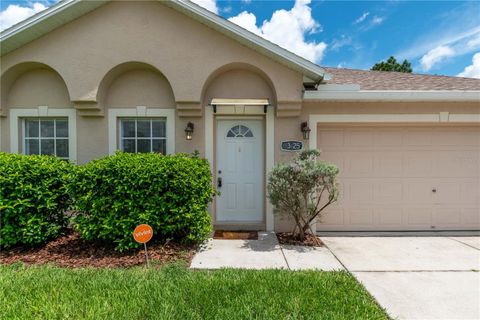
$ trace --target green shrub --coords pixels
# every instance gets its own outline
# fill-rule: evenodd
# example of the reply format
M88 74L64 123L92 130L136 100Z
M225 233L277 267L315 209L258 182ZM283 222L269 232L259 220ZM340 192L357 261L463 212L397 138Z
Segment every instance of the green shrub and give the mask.
M108 242L114 244L119 252L139 246L132 238L132 233L136 225L146 223L153 227L155 239L173 238L184 241L200 241L206 238L211 230L211 223L207 208L214 194L211 182L211 174L208 162L197 157L183 154L165 156L153 153L142 154L118 153L112 156L93 161L79 168L71 188L71 193L80 214L74 218L74 225L85 240Z
M18 245L25 245L30 246L39 245L59 236L62 232L67 222L64 212L70 205L67 187L68 181L73 165L66 161L50 156L31 156L0 153L0 248L6 248Z
M325 208L337 201L339 193L338 185L336 180L339 170L335 165L319 160L320 152L315 149L303 151L290 163L276 165L269 174L267 188L270 201L277 210L276 213L289 215L295 222L295 227L292 233L297 239L304 240L307 231L311 231L310 226L313 221L322 216Z

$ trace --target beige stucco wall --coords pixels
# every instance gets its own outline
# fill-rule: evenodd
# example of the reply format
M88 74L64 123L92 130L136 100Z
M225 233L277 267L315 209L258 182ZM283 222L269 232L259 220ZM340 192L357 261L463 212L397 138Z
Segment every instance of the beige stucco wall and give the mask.
M229 70L238 70L225 76L226 83L231 83L230 79L236 78L235 85L216 86L212 94L223 92L240 97L251 98L238 92L253 92L260 97L265 84L257 88L253 84L259 84L257 74L266 79L274 94L267 97L274 101L300 101L302 93L302 75L266 57L158 2L124 1L113 1L84 16L69 23L22 47L3 56L1 60L2 88L2 101L12 85L6 81L14 74L23 73L25 63L34 61L55 70L64 81L71 101L80 109L84 106L98 108L103 118L77 116L78 137L77 146L79 164L107 153L107 109L111 106L122 107L157 104L162 100L162 106L171 107L173 98L176 106L185 104L205 106L207 99L206 89L217 76ZM186 118L177 116L176 131L176 150L182 152L198 151L204 152L203 121L198 117ZM7 119L1 118L0 150L9 151ZM192 141L185 141L183 131L188 121L195 123L195 133ZM30 90L22 90L22 96L32 104L42 105L37 95ZM57 90L50 80L42 85L50 92ZM1 109L4 115L8 115L8 106L2 102Z
M157 72L150 70L135 69L124 73L116 78L107 90L103 103L106 108L117 108L137 106L157 107L166 108L175 108L175 99L171 88L167 79Z
M36 107L40 105L65 108L66 107L73 107L69 97L67 89L61 77L52 70L44 69L35 69L25 73L14 82L6 98L7 107L11 108L28 107L26 108Z

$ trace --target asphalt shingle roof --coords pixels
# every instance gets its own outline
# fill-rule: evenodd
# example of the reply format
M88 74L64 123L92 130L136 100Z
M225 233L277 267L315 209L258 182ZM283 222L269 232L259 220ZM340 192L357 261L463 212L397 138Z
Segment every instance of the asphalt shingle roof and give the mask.
M327 72L332 75L332 79L327 82L329 84L359 84L361 90L480 90L480 79L445 76L416 74L396 72L375 71L325 67L324 68Z

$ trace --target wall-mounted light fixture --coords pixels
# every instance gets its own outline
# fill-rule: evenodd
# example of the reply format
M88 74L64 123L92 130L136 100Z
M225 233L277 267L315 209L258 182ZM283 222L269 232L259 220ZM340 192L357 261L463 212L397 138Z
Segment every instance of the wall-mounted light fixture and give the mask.
M189 121L185 129L186 140L192 140L193 133L194 131L194 124L190 122Z
M308 141L311 130L308 126L308 123L306 122L302 122L301 125L301 131L303 135L303 139Z

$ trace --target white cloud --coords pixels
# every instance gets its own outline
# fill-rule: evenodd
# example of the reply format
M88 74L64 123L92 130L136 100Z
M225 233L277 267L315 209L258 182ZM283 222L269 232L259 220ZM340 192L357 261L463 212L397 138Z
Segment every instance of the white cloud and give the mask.
M245 11L229 19L231 21L246 29L307 59L314 62L320 62L323 57L327 45L323 42L309 41L305 40L306 35L321 31L321 25L312 17L310 5L311 0L296 0L294 7L290 10L278 10L273 13L271 19L263 21L262 26L257 26L256 16L252 13Z
M208 10L216 14L218 14L219 10L217 6L216 0L189 0Z
M382 23L385 19L385 17L374 16L372 19L371 23L374 25L378 25Z
M467 47L470 48L476 49L476 48L480 47L480 32L474 36L469 40L467 42Z
M11 4L4 10L0 12L0 30L3 30L31 16L36 13L42 11L47 8L45 5L39 2L35 2L30 6L23 7L19 5Z
M232 7L230 6L228 6L223 8L220 10L224 13L228 13L227 14L231 12L232 11Z
M333 39L333 40L330 46L331 50L336 51L345 46L353 45L352 44L353 40L351 36L342 35L340 36L342 37Z
M435 65L443 61L447 58L454 56L455 56L455 51L451 48L448 46L439 46L429 51L422 57L420 61L423 69L424 71L428 71Z
M421 60L426 56L428 57L429 53L439 47L449 47L454 51L454 55L440 61L436 66L444 61L451 60L463 55L479 52L480 48L480 27L478 17L478 2L466 2L466 3L435 18L437 22L433 28L421 30L415 35L416 37L409 42L409 46L398 52L394 52L394 56L400 59L407 59L411 61L418 58L420 62L414 67L414 71L420 70L425 71L424 65Z
M478 52L473 56L472 61L472 65L465 67L464 71L458 74L457 76L464 77L476 78L480 79L480 52Z
M357 24L363 22L370 14L370 12L366 12L364 13L358 18L354 21L354 24Z

